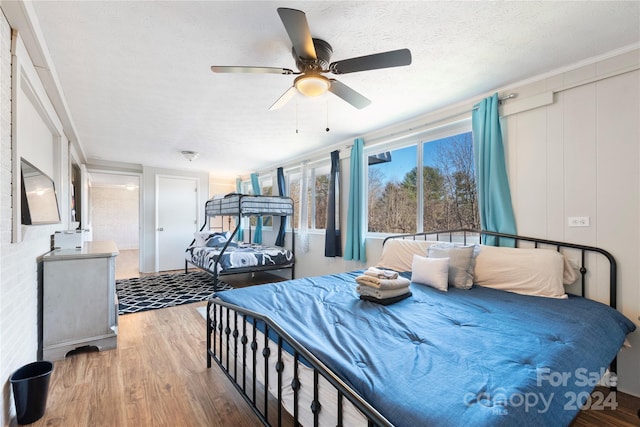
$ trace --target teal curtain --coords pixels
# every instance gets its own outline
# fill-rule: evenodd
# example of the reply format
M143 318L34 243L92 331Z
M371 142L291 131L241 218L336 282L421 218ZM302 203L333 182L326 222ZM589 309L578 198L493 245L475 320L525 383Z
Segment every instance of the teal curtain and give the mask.
M498 111L499 100L497 93L485 99L475 106L472 113L472 126L476 177L481 228L485 230L511 234L516 234L516 229L505 160L503 143ZM493 236L485 236L484 244L496 246L514 246L515 242L511 239L497 239Z
M238 231L236 235L237 242L238 241L243 241L244 237L242 226L241 223L239 228L238 226ZM238 194L242 194L242 182L240 178L236 178L236 191ZM236 227L241 221L241 217L239 216L235 219Z
M259 215L256 219L256 224L253 242L261 245L262 241L262 217ZM252 184L253 194L256 195L261 195L260 185L257 172L250 175Z
M363 228L365 224L364 211L366 193L365 192L363 152L363 146L364 142L362 138L356 138L351 151L350 164L350 180L349 203L348 208L346 245L344 259L366 262L365 244Z

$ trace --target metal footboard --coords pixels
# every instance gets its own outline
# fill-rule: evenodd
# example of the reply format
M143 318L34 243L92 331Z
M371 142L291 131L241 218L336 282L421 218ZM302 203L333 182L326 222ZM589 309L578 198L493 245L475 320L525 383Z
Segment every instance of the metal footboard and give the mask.
M280 426L287 417L293 417L293 425L330 425L335 426L352 425L354 414L362 420L362 425L375 426L393 426L390 422L332 372L319 360L290 336L267 316L215 299L207 301L207 367L211 367L214 359L265 426ZM303 372L308 377L312 377L312 385L303 380ZM283 407L289 406L289 415L283 413ZM327 390L331 390L332 397L327 400ZM322 389L323 397L319 397ZM283 397L286 393L288 400Z

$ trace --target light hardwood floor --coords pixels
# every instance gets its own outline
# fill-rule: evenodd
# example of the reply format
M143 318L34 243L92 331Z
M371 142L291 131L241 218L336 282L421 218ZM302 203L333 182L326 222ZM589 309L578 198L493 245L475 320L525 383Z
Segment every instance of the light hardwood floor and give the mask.
M129 278L140 277L141 275L139 271L139 250L135 249L128 250L119 250L119 255L115 258L116 266L116 280Z
M202 303L181 306L120 316L118 347L110 351L77 354L55 363L51 380L49 399L45 416L32 426L223 426L252 426L260 423L218 368L206 369L205 321L195 308Z

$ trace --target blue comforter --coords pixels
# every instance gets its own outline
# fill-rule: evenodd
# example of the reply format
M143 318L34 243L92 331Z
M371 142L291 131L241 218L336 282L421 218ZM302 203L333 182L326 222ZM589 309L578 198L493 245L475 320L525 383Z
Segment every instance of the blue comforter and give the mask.
M217 293L220 299L267 315L319 358L396 426L541 426L568 425L578 412L581 403L620 348L625 338L636 327L625 316L605 305L579 297L564 300L527 296L475 286L469 290L450 288L447 293L411 283L412 297L388 306L360 300L355 290L355 272L308 278Z

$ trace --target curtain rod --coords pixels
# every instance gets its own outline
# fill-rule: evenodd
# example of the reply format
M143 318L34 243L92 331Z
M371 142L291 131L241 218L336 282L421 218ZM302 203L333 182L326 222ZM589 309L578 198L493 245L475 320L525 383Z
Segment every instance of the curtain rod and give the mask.
M517 97L517 93L512 93L514 92L510 93L501 97L498 97L499 104L501 104L506 100ZM471 111L474 111L478 109L478 107L476 106L474 106Z

